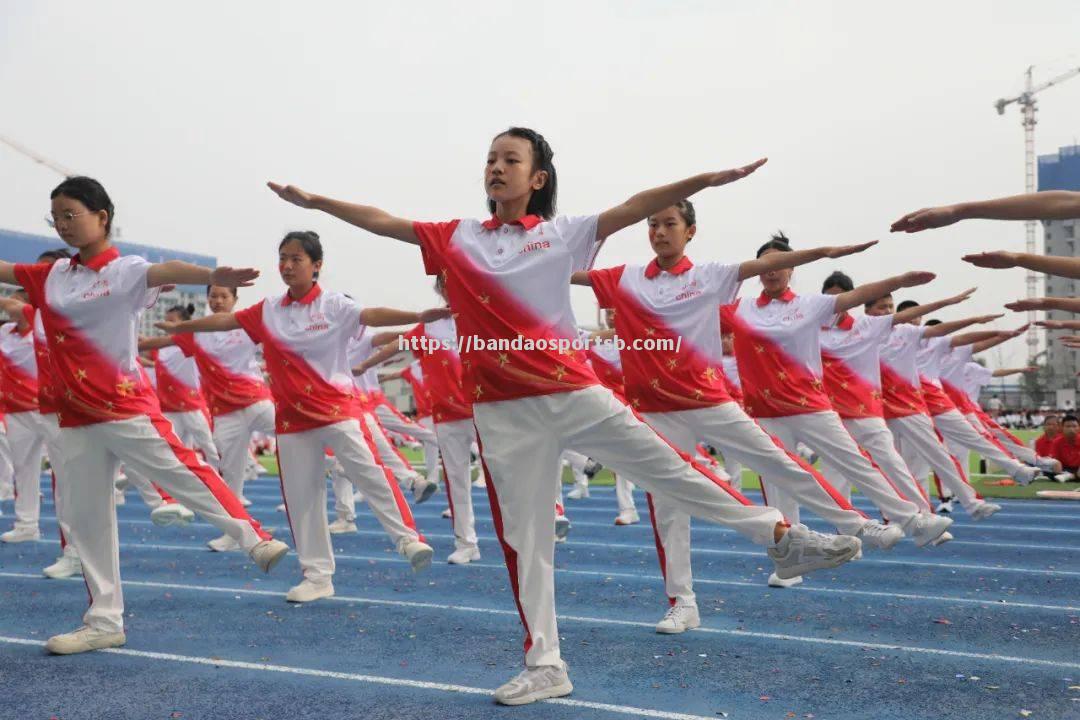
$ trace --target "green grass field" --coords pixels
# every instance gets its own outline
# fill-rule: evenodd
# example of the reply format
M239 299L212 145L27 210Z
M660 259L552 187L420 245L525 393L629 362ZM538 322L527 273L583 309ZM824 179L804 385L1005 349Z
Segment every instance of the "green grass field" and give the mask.
M1076 483L1064 485L1049 480L1036 482L1026 487L1016 486L1000 486L987 484L1003 480L1003 476L981 475L977 458L973 455L969 460L969 477L981 495L988 497L1015 498L1034 498L1036 491L1046 489L1073 489L1077 487ZM604 469L590 483L597 486L613 486L614 478L611 472ZM743 476L743 487L747 489L759 489L758 475L745 469ZM264 456L259 459L270 474L277 475L277 460L271 456ZM421 451L403 448L402 452L411 463L422 463L423 456ZM1036 431L1019 430L1015 433L1026 442L1036 435ZM564 468L563 483L572 483L572 476L568 468Z

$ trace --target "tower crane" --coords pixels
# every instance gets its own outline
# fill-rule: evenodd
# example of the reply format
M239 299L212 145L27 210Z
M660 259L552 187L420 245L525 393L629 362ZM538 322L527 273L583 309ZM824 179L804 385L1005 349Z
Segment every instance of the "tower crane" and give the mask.
M1033 65L1026 69L1024 91L1016 97L998 99L995 104L998 114L1003 116L1008 106L1015 103L1020 107L1024 132L1025 160L1025 192L1032 193L1036 191L1035 180L1035 161L1034 135L1037 105L1035 95L1048 88L1080 75L1080 67L1073 68L1049 80L1036 85L1033 79ZM1028 311L1028 320L1031 324L1027 332L1028 358L1032 364L1037 353L1038 339L1035 324L1035 311ZM1036 221L1027 221L1025 225L1026 241L1026 252L1032 254L1036 253ZM1034 298L1038 295L1037 288L1037 274L1028 270L1026 277L1026 293L1028 298Z

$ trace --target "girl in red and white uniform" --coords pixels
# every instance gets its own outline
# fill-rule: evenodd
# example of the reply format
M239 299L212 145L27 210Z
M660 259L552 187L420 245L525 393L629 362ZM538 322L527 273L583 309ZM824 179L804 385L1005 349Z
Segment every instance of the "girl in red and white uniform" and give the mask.
M870 245L820 249L781 254L739 264L693 263L683 252L697 231L695 207L687 200L649 216L648 237L656 257L646 266L620 266L574 274L572 282L591 286L601 306L616 308L615 326L620 342L627 400L655 430L683 451L691 454L700 440L718 447L726 457L737 459L787 485L813 509L845 534L872 538L878 525L841 500L818 473L779 446L732 400L720 371L723 356L719 307L734 301L743 279L787 264L796 265L862 251ZM693 589L690 556L690 514L661 495L648 493L648 498L660 563L670 607L655 629L662 633L679 633L701 625Z
M952 522L947 518L934 516L932 506L925 490L912 473L896 448L895 440L886 425L881 397L880 346L891 333L893 325L922 315L931 310L911 308L901 313L889 316L862 316L857 319L847 313L842 313L821 330L823 367L826 390L845 427L874 464L909 498L919 506L920 512L905 530L914 537L917 546L936 545ZM835 272L824 281L823 292L827 294L839 294L854 289L853 281L843 272ZM847 497L851 488L837 469L827 465L825 473ZM962 302L973 290L944 301L948 304Z
M48 340L50 361L59 381L58 412L65 452L64 468L78 468L79 481L58 484L68 524L65 532L77 547L91 601L81 629L51 638L45 646L52 652L66 654L125 644L113 480L119 462L153 478L173 496L223 531L234 535L259 566L268 571L288 552L286 544L271 539L240 505L218 474L181 443L164 416L137 360L136 331L139 314L155 300L161 286L171 284L249 284L258 274L256 270L224 268L210 269L176 261L154 264L136 256L121 257L108 238L114 209L105 189L91 178L75 177L66 179L51 194L53 219L63 240L80 251L72 260L36 265L0 263L0 282L21 284L28 292L30 302L41 314Z
M40 483L42 460L46 436L39 410L38 391L38 374L32 332L32 314L23 313L17 304L3 305L12 321L0 325L0 409L6 416L7 436L12 454L15 502L15 521L12 529L0 535L0 542L17 543L40 539L39 521L41 500Z
M963 468L948 452L932 421L922 393L917 361L921 340L925 337L939 337L949 330L949 325L927 328L906 322L894 323L887 340L880 347L880 361L883 409L887 425L906 464L920 484L931 469L952 496L957 498L974 519L985 519L1002 508L998 505L984 501L969 483ZM895 310L891 293L885 294L866 305L866 314L872 316L892 315ZM985 316L982 320L987 322L998 316Z
M274 407L256 355L257 347L242 329L228 332L187 333L140 339L140 350L147 351L176 345L186 356L194 359L199 372L199 379L212 419L212 437L219 456L220 472L232 492L244 503L243 488L251 455L250 447L253 433L274 434ZM207 303L212 314L232 313L238 299L238 288L210 284L207 288ZM232 537L226 534L207 542L211 549L220 553L238 548Z
M812 294L796 295L790 288L791 268L780 268L760 274L763 291L758 298L742 300L724 308L725 318L735 335L735 349L748 411L765 430L790 449L802 441L857 488L892 522L889 526L871 525L862 531L865 541L868 531L876 547L890 548L900 540L905 529L915 535L920 531L919 508L906 494L864 455L834 409L825 390L821 349L821 327L828 325L834 316L898 288L925 284L934 278L932 273L914 272L863 285L839 295ZM762 479L762 493L789 518L798 518L798 505L805 502L765 473ZM758 258L793 252L785 236L778 235L758 249Z
M492 217L487 220L458 220L442 223L414 223L371 207L346 203L307 193L292 186L270 185L281 197L302 207L319 208L373 233L420 245L427 273L442 275L461 336L466 396L472 400L493 514L526 634L526 670L494 692L498 703L517 705L573 692L560 652L554 604L554 524L551 509L558 491L552 481L562 448L573 447L619 472L632 471L646 490L668 494L684 511L731 526L768 549L780 572L799 572L795 566L838 565L854 557L860 544L855 538L821 536L801 527L788 528L776 510L754 506L723 483L699 470L602 386L585 363L585 354L570 348L577 332L570 304L569 279L573 271L587 268L602 239L700 190L743 178L765 161L732 171L705 174L642 193L598 216L555 217L556 176L550 147L540 134L526 128L513 128L496 136L489 149L484 178Z
M344 294L324 290L316 281L324 259L317 233L292 231L279 244L279 270L288 290L236 313L216 313L196 320L158 324L169 333L230 331L241 329L262 346L276 406L276 437L282 490L304 580L286 594L287 601L306 602L334 595L332 580L335 564L327 520L324 463L325 448L330 448L399 551L417 571L430 564L432 551L417 532L410 510L395 481L376 463L374 447L361 426L347 350L348 341L370 325L388 325L416 321L418 314L381 308L362 308Z

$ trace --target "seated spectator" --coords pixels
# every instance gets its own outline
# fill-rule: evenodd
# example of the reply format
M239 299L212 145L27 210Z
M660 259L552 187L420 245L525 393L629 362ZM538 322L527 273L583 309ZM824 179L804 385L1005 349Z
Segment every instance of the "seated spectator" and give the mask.
M1051 456L1059 460L1063 467L1063 471L1075 477L1080 466L1080 429L1080 419L1075 415L1070 414L1063 417L1061 423L1061 434L1055 438L1051 446Z
M1053 442L1061 433L1061 423L1059 415L1048 413L1042 421L1043 434L1035 438L1033 442L1033 448L1038 456L1048 457L1052 456L1052 446Z

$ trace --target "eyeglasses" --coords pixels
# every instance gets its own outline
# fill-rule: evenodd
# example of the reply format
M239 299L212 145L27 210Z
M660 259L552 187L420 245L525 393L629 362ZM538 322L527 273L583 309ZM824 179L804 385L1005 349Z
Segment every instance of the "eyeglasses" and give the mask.
M46 223L52 228L56 227L59 222L71 223L74 219L83 215L90 214L90 210L75 213L68 211L63 212L59 217L55 216L47 216L45 219Z

